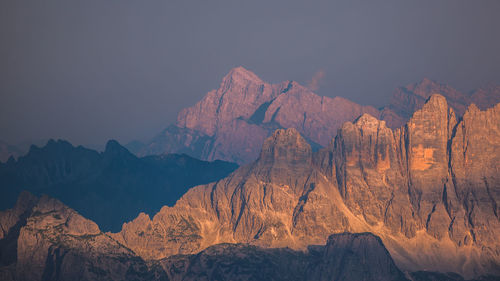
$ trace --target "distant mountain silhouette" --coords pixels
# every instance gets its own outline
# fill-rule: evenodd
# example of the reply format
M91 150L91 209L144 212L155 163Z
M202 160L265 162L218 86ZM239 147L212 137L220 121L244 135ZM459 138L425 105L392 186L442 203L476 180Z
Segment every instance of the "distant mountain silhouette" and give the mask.
M80 146L76 147L63 140L51 140L43 147L32 146L27 154L16 160L12 159L6 163L0 164L0 184L1 188L0 209L12 207L21 190L27 190L36 194L46 194L59 199L87 217L97 222L103 230L119 230L122 223L136 217L139 212L156 213L163 205L172 205L192 186L211 182L222 178L237 168L236 164L221 161L209 162L198 160L186 155L170 154L139 158L115 141L109 141L104 152L100 153Z
M10 157L14 157L14 158L19 156L22 155L22 149L16 146L0 140L0 162L7 162Z

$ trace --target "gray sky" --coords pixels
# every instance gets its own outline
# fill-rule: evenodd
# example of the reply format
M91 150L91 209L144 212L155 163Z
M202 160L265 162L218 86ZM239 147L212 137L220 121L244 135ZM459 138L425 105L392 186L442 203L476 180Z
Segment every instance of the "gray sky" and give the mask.
M266 81L295 80L305 85L321 69L324 76L316 85L319 95L346 97L358 103L380 106L386 103L395 88L428 77L467 92L486 83L500 84L500 1L465 0L325 1L214 1L175 1L133 1L129 0L109 1L41 1L1 0L0 6L0 138L9 142L50 138L65 138L76 144L101 144L111 137L125 142L135 139L148 139L174 121L178 110L196 103L208 91L218 86L222 77L233 67L241 65L253 71Z

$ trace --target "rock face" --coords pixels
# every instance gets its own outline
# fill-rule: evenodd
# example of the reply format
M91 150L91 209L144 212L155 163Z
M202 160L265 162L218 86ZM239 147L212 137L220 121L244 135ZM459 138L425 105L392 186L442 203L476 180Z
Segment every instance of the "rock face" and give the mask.
M2 280L106 280L167 280L161 267L156 270L155 264L148 264L136 256L128 249L116 242L106 234L102 233L95 223L83 217L57 200L45 196L37 198L30 194L24 192L20 197L14 209L0 212L0 225L3 232L6 236L0 238L0 248L2 255L2 262L0 266L0 276ZM17 218L13 226L14 218Z
M460 92L448 85L438 83L425 77L421 82L399 88L395 91L389 104L382 109L381 114L381 119L385 120L390 128L399 128L405 124L416 110L420 109L428 98L433 94L442 94L448 101L449 106L453 108L456 113L460 116L464 114L467 107L474 102L480 109L485 110L500 102L500 86L489 86L478 89L471 94L465 94Z
M302 281L313 280L317 281L380 280L407 280L402 272L397 268L389 254L378 237L368 233L360 234L345 233L330 236L325 246L312 246L305 252L299 252L288 249L265 249L254 246L237 244L221 244L210 247L196 255L167 258L161 262L167 272L171 280L293 280Z
M252 162L258 157L261 146L266 138L277 129L295 128L312 145L314 150L327 146L345 121L351 121L365 113L384 120L389 128L395 129L405 125L415 111L419 110L432 94L440 94L447 98L449 104L458 116L462 116L469 105L474 102L480 109L484 110L500 102L500 86L490 86L481 88L470 94L464 94L447 85L441 84L425 78L419 83L409 85L396 90L389 104L380 111L370 106L362 106L341 97L330 98L318 96L308 89L293 81L271 84L265 82L253 73L240 66L231 70L223 79L218 89L208 92L203 99L193 106L182 110L178 115L176 124L168 127L146 144L130 143L130 150L141 156L168 152L183 153L205 160L219 159L244 164Z
M21 190L28 190L36 194L47 194L61 200L87 217L95 221L105 230L118 231L124 221L132 220L141 211L155 214L163 205L173 205L190 187L218 180L236 169L237 165L221 161L211 162L200 161L185 155L167 155L138 158L115 141L109 141L103 153L81 147L75 147L65 141L55 141L51 140L43 147L32 146L27 155L0 165L0 185L2 192L0 200L0 209L5 209L13 205Z
M228 177L217 182L192 188L172 207L165 207L151 219L148 215L141 215L135 220L123 225L122 231L111 236L145 259L160 259L177 254L191 254L219 243L248 243L264 247L289 247L303 250L310 244L323 244L331 233L354 232L371 232L380 237L400 268L411 271L422 270L460 273L468 277L484 274L500 274L500 244L497 237L500 232L499 208L500 192L499 168L500 158L500 104L483 112L473 105L466 110L462 120L458 120L442 95L432 95L421 110L417 111L404 127L394 130L387 127L385 123L365 113L352 123L345 123L328 147L315 153L296 129L278 130L265 141L258 160L237 170Z
M178 152L187 153L195 157L207 160L219 159L239 163L249 163L258 157L262 142L278 128L295 128L311 143L316 147L326 146L335 135L337 130L343 122L353 120L362 113L368 113L378 116L378 112L375 108L368 106L361 106L346 99L338 97L334 98L321 97L295 82L289 81L276 84L270 84L263 81L253 73L241 67L237 67L229 72L223 79L218 89L211 91L199 102L192 107L182 110L178 115L176 125L167 128L143 147L134 151L139 155L146 155L167 152Z
M267 249L246 244L221 244L210 247L194 255L173 256L157 261L145 261L107 234L101 232L95 223L83 217L57 200L45 196L38 198L26 192L21 195L15 208L0 213L0 227L2 234L9 233L0 238L0 252L2 256L0 267L0 280L24 281L49 280L200 280L344 280L407 280L395 264L379 238L369 233L355 234L346 233L329 236L325 246L310 246L307 251L294 251L288 248L276 249Z

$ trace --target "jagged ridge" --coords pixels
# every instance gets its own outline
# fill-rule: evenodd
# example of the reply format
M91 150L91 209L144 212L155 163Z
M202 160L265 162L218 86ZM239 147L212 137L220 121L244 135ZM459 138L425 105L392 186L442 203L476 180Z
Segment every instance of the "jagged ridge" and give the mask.
M112 236L146 259L157 259L180 253L193 253L214 244L239 242L268 247L290 247L300 249L309 244L324 243L330 233L351 232L371 232L381 237L398 264L405 270L429 270L457 272L469 277L485 273L499 274L499 245L496 237L500 230L498 207L500 180L496 165L500 159L500 104L486 111L480 111L474 106L469 107L461 120L457 120L453 111L442 96L434 94L403 128L392 130L381 121L369 115L363 115L353 123L345 123L329 147L315 153L295 129L279 130L265 142L260 158L254 163L242 167L221 181L191 189L171 208L165 207L151 219L145 215L124 225L122 231Z
M300 252L287 249L268 249L242 244L223 244L212 246L195 255L173 256L158 261L146 262L107 234L101 232L95 223L86 219L57 200L45 196L38 198L26 192L21 194L15 208L4 212L0 212L0 228L7 232L10 238L0 237L0 279L5 280L185 280L341 280L406 280L403 274L396 266L379 238L369 233L357 234L344 233L330 236L325 246L320 245L310 246L307 252ZM13 247L15 251L5 251Z
M43 147L32 146L28 154L0 166L0 184L2 191L0 202L0 210L13 206L18 195L23 190L28 190L38 195L45 194L58 198L87 217L95 221L105 230L118 231L123 223L136 217L139 212L157 213L163 205L173 205L190 187L214 181L224 177L237 168L236 164L221 161L207 162L195 159L186 155L173 154L138 158L117 142L112 140L107 143L105 151L101 153L80 146L76 147L63 140L51 140Z

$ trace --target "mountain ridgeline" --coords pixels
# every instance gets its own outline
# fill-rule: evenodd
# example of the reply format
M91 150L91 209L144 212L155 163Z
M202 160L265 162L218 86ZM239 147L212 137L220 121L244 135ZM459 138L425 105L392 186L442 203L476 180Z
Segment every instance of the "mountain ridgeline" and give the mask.
M443 272L455 272L469 278L483 274L500 274L499 208L500 190L500 104L483 112L472 104L459 120L442 95L432 95L421 109L415 112L405 126L392 131L384 122L366 114L351 122L344 123L328 147L315 152L296 129L278 130L264 142L259 158L253 163L241 167L229 176L217 182L192 188L172 207L165 207L152 218L144 214L124 225L122 231L111 236L146 260L156 260L179 254L193 254L218 243L248 243L268 248L285 247L304 249L311 244L323 244L330 234L346 232L370 232L380 237L399 267L406 271L429 270Z
M440 84L425 78L419 83L413 84L397 89L388 105L379 110L371 106L363 106L341 97L334 98L318 96L309 89L293 81L286 81L275 84L265 82L252 72L242 67L238 67L231 70L223 79L218 89L210 91L194 106L184 109L178 114L176 124L168 127L144 145L134 142L127 146L131 151L142 156L167 152L184 153L205 160L219 159L244 164L250 163L258 158L262 144L276 129L295 128L308 142L314 150L328 145L344 122L351 122L362 114L366 113L386 121L388 127L395 129L404 125L415 111L421 108L426 100L434 93L439 93L446 97L458 116L462 116L469 105L474 103L484 110L500 101L500 87L489 86L481 88L470 94L464 94L447 85Z
M145 260L140 257L107 234L102 232L95 223L83 217L57 200L44 196L38 198L24 191L14 208L0 213L0 225L3 229L0 233L0 279L5 281L72 280L213 280L221 281L250 280L295 280L300 281L315 280L357 281L362 280L398 281L408 280L395 264L379 238L369 233L352 234L348 233L331 235L324 245L311 245L306 252L296 251L286 248L270 249L244 244L222 244L211 246L196 254L190 255L178 255L156 260Z
M27 192L22 192L13 208L0 213L0 280L333 280L465 280L498 280L500 273L500 224L498 203L500 198L500 104L483 111L471 104L459 119L442 95L432 95L404 126L396 129L388 128L385 122L366 114L343 124L326 148L315 151L297 129L278 129L264 141L257 161L240 167L223 179L191 188L171 207L165 206L152 217L144 213L124 225L119 233L102 232L97 224L55 199L45 196L39 198ZM121 167L129 156L141 162L151 158L136 158L112 141L99 157L106 158L104 154L121 155L105 167ZM50 170L51 179L59 179L62 171L79 171L84 169L60 169L61 165L30 165L25 172L30 175L45 166L44 175ZM27 156L6 166L37 158L28 156L44 149L34 148ZM86 149L69 146L68 150L89 153ZM79 162L78 166L95 167L94 162ZM118 174L132 173L137 167L128 167Z
M0 183L2 194L0 201L0 210L13 206L20 192L25 189L37 195L46 194L59 199L87 217L95 221L105 230L119 231L123 222L131 220L140 212L155 213L164 205L173 205L190 187L215 181L226 176L237 168L235 164L222 161L209 162L201 161L185 155L170 154L138 158L115 141L109 141L104 152L100 153L80 146L76 148L68 142L50 140L44 147L33 146L26 155L0 165Z

